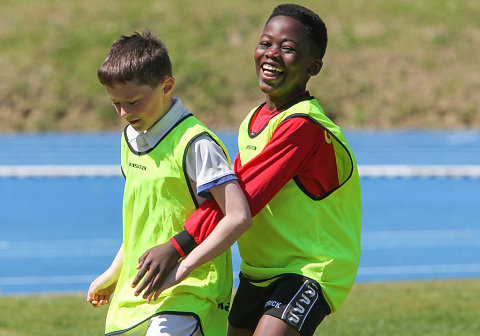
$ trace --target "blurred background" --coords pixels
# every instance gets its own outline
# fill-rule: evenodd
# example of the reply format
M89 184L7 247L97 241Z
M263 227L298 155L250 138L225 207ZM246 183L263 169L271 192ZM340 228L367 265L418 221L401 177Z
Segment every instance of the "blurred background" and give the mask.
M253 51L266 20L277 1L255 1L211 0L200 3L194 0L174 1L110 1L2 0L0 31L0 65L2 69L0 85L0 131L101 130L118 128L119 124L96 77L96 71L103 62L111 44L122 35L149 28L161 37L169 48L177 81L176 94L184 99L195 113L211 126L235 130L252 104L263 99L257 87L253 63ZM315 10L326 22L329 33L329 42L322 72L310 83L310 90L321 101L329 115L345 128L451 128L480 127L480 116L476 109L480 103L478 62L479 48L480 6L477 1L461 0L344 1L323 0L299 2Z
M221 0L197 1L111 1L1 0L0 32L0 305L23 295L84 293L93 279L107 268L121 243L121 208L123 181L119 168L121 131L125 125L116 115L95 75L112 43L122 35L149 29L158 34L168 47L176 80L175 94L224 141L232 159L237 155L237 128L248 111L265 100L258 88L253 63L253 52L266 20L278 1ZM422 281L455 280L447 286L453 287L458 299L458 287L465 287L464 300L471 295L471 288L480 289L480 223L480 77L478 56L480 52L480 2L472 0L452 0L352 1L318 0L314 1L290 1L310 7L323 18L329 31L329 41L322 71L309 82L309 91L317 98L329 117L343 128L359 164L363 201L362 256L351 303L366 291L368 297L382 289L365 285L404 283L396 299L421 286ZM376 320L365 334L396 334L387 327L399 331L398 316L393 313L380 326ZM0 320L0 335L23 335L4 320ZM458 322L460 331L466 322L470 327L464 335L480 332L480 325L467 318ZM446 319L442 312L435 321L425 321L427 328ZM238 272L239 257L234 246L234 271ZM327 323L331 331L348 320ZM437 301L454 305L453 300L440 296ZM423 329L398 334L426 334ZM468 287L458 279L474 279Z

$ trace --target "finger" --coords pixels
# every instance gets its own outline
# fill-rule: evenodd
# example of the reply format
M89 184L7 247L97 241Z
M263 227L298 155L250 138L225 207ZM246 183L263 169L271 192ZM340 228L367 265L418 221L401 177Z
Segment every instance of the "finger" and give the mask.
M140 269L143 265L144 262L150 251L151 250L147 250L138 260L138 261L137 269Z
M163 282L163 277L161 271L160 271L151 282L149 286L144 293L143 297L146 299L148 296L158 288L160 287Z
M149 265L148 264L144 264L137 274L137 275L134 279L132 284L132 288L135 288L142 278L144 277L148 270Z
M168 277L162 281L162 282L161 286L157 287L156 291L155 292L154 301L156 301L162 292L171 287L174 286L180 282L181 281L176 280L172 280L172 279Z
M98 307L99 305L99 298L97 297L92 298L90 301L89 301L92 306L94 307Z
M93 283L92 283L89 288L87 294L87 301L91 301L94 297L96 291L96 287L94 287Z
M161 288L154 293L154 297L153 301L156 301L159 297L161 293L162 293L165 288L163 285L162 288Z
M149 305L152 301L153 293L151 293L146 299L146 300Z
M144 279L140 286L139 286L135 292L135 295L138 296L151 282L155 275L156 274L153 274L152 270L149 270L147 275Z

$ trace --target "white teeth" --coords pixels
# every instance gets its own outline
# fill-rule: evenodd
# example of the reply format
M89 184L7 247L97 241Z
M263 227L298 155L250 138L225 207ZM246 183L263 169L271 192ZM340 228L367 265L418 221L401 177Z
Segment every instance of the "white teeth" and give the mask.
M280 72L284 72L284 70L280 68L273 66L269 64L265 64L262 66L263 70L272 71Z

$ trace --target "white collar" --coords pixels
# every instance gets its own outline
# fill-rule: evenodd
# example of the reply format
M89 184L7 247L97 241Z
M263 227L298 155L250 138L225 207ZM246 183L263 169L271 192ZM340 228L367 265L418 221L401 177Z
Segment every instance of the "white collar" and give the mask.
M148 150L156 146L156 145L177 123L179 121L190 114L189 110L184 106L179 98L173 98L174 103L164 116L155 123L152 127L147 130L142 132L138 132L130 125L127 126L126 131L127 140L134 150L141 152Z

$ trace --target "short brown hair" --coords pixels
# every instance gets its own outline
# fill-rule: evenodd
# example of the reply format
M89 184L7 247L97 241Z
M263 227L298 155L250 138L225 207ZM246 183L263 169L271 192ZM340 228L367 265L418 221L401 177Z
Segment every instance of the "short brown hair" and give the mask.
M97 74L100 82L105 86L113 86L119 83L125 83L129 81L135 81L141 85L148 85L155 89L167 76L172 76L172 68L167 49L163 42L158 38L152 32L147 30L141 33L136 32L129 36L123 35L121 38L114 42L103 64L98 70Z

